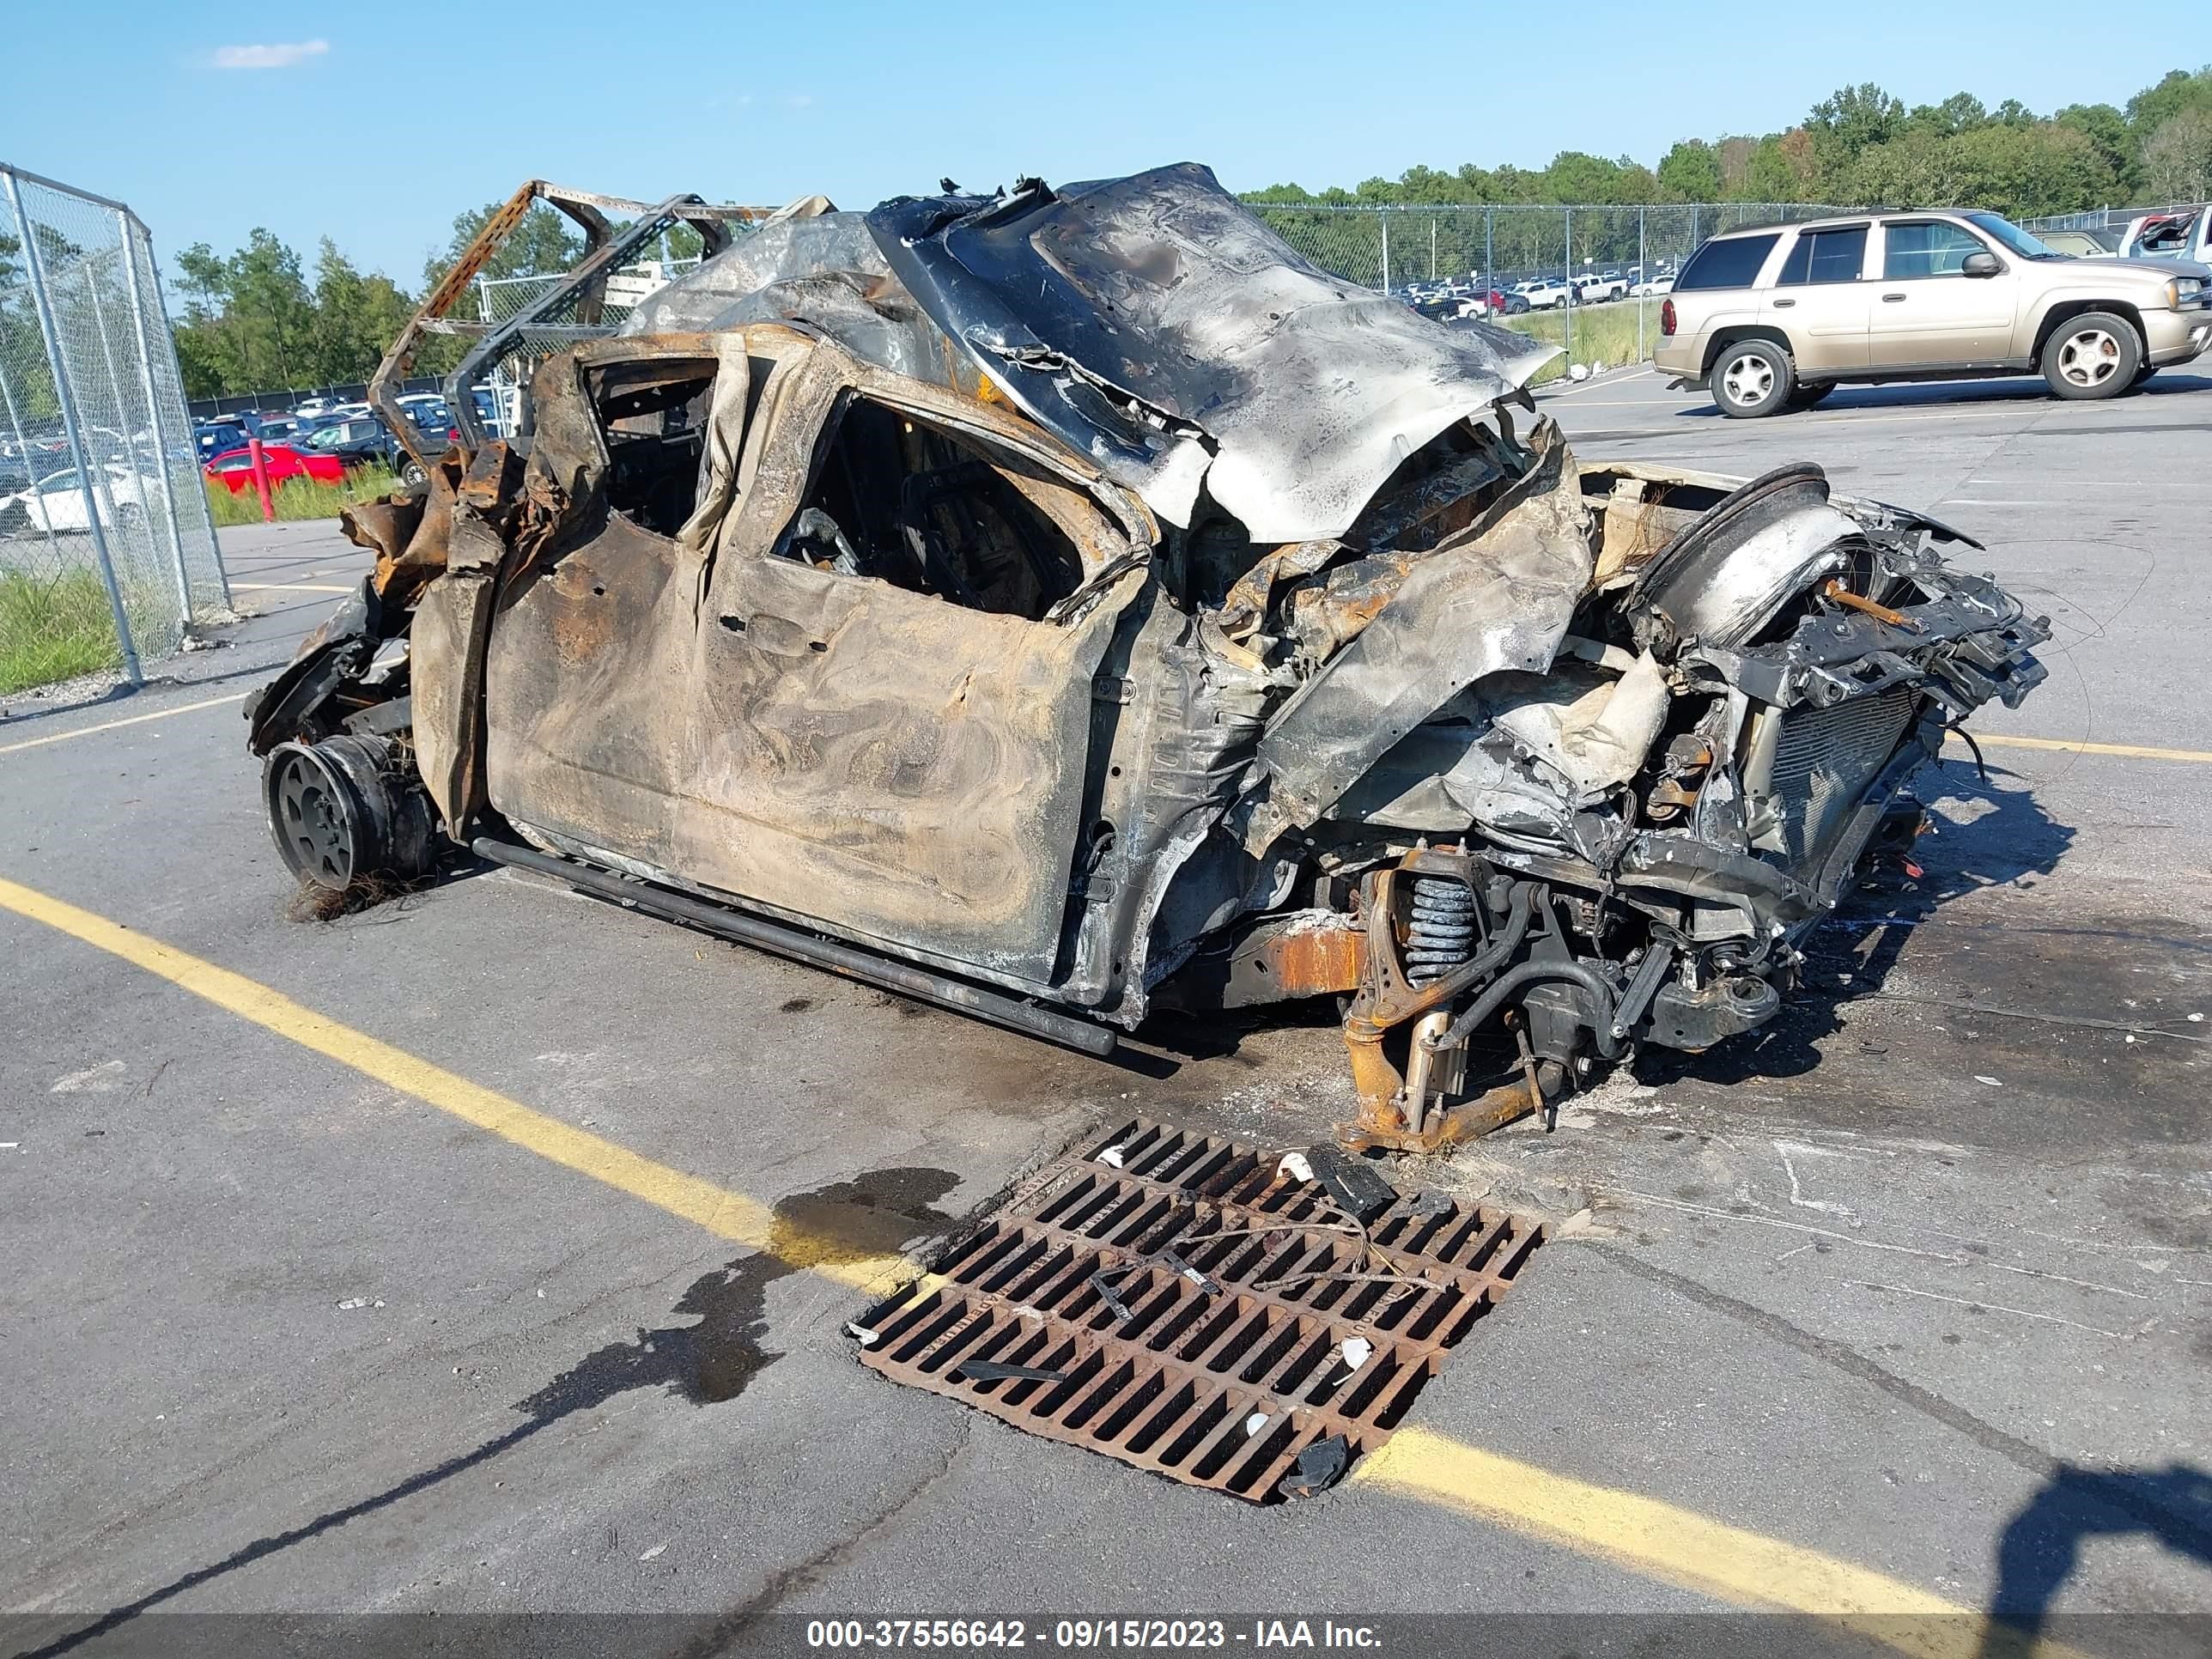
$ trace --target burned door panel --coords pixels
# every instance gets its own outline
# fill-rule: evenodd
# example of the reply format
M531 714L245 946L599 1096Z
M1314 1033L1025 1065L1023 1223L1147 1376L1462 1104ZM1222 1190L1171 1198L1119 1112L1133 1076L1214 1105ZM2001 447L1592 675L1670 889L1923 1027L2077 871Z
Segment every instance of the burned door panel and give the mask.
M690 793L674 824L677 864L696 879L841 926L1043 985L1054 980L1077 846L1088 757L1092 681L1121 611L1144 580L1133 572L1111 598L1066 627L965 611L939 599L779 557L725 566L701 634L685 760Z
M684 779L678 758L684 725L680 699L692 673L693 623L690 596L679 580L676 545L616 513L600 535L522 582L498 615L486 670L487 769L490 804L517 826L548 831L658 869L677 870L672 817Z

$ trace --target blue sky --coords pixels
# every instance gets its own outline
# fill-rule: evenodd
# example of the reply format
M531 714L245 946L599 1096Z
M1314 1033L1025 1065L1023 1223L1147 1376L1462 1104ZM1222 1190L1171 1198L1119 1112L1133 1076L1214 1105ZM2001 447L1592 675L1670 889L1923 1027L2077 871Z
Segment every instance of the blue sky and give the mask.
M1466 161L1539 166L1565 148L1654 161L1676 137L1785 128L1834 86L1873 78L1912 103L1967 89L1991 104L2015 95L2042 113L2071 101L2120 101L2171 68L2197 68L2212 52L2189 6L2104 4L2085 34L2078 7L2050 0L1956 3L1543 3L1064 5L951 0L938 4L586 4L551 0L503 5L228 6L84 0L72 5L16 5L0 33L9 64L0 112L0 158L129 202L152 228L165 263L194 240L227 250L262 223L309 256L320 236L411 284L459 210L503 196L528 175L650 200L688 188L714 199L774 204L817 189L848 206L933 187L940 175L981 187L1025 172L1066 180L1187 159L1209 162L1232 189L1293 180L1311 187Z

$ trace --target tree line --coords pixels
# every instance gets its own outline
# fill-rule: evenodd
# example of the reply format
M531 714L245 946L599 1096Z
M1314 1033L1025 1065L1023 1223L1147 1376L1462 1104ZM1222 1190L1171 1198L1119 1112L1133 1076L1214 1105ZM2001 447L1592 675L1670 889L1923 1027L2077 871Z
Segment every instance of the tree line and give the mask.
M1245 195L1255 204L1623 204L1748 202L1827 204L1843 207L1972 205L2022 217L2145 202L2201 202L2212 194L2212 65L2193 72L2174 70L2118 106L2073 104L2041 117L2014 99L1990 108L1968 92L1913 108L1873 82L1838 89L1785 132L1679 140L1654 166L1565 150L1541 170L1467 164L1449 172L1417 165L1399 176L1315 191L1285 183Z
M1467 164L1449 172L1417 165L1397 178L1313 191L1286 183L1246 195L1255 204L1632 204L1674 203L1826 203L1840 206L1972 204L2022 217L2142 201L2200 201L2212 196L2212 69L2173 70L2125 104L2071 105L2043 117L2010 99L1991 109L1966 92L1913 108L1873 83L1838 89L1785 132L1680 140L1655 165L1564 151L1542 170ZM418 289L356 267L326 238L309 269L295 252L264 228L226 256L199 242L178 256L176 338L188 395L195 398L366 381L399 329L499 204L493 203L456 216L448 246L425 263ZM582 242L567 219L540 204L485 269L492 279L563 271L581 257ZM444 336L426 342L422 371L441 374L458 361L461 343Z

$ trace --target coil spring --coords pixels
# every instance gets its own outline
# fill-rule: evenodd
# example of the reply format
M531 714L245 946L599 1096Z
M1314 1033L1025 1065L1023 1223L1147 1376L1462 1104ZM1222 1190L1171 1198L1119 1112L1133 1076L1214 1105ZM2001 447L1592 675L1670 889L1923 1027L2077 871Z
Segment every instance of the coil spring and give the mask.
M1407 981L1419 987L1441 977L1473 955L1476 927L1474 893L1468 884L1448 878L1419 876L1413 878L1405 961Z

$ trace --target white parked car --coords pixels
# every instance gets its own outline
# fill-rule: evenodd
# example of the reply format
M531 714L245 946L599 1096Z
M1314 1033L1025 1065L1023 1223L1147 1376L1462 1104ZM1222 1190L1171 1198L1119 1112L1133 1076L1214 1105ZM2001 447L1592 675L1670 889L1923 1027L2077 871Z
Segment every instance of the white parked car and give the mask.
M2139 216L2130 222L2120 242L2119 258L2130 259L2145 258L2212 264L2212 207L2172 213Z
M44 477L25 489L0 497L0 536L24 533L85 532L90 521L76 468L70 467ZM106 468L106 489L94 489L103 527L130 524L142 518L149 502L160 504L162 487L158 479L143 479L129 468L110 464Z
M1568 304L1571 296L1570 287L1563 282L1547 278L1530 282L1522 285L1518 291L1523 294L1532 309L1549 309L1561 307Z
M1631 297L1656 297L1671 293L1675 283L1672 275L1662 275L1647 281L1641 281L1632 285L1629 290Z

